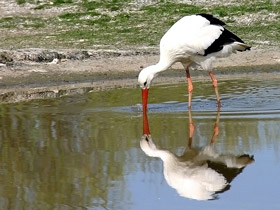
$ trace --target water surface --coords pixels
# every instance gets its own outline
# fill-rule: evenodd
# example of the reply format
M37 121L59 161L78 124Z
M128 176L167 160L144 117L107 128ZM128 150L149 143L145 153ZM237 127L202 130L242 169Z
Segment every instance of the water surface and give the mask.
M0 110L0 209L142 209L279 209L280 140L280 81L271 79L267 81L244 80L224 81L219 82L222 105L218 123L219 133L212 145L210 141L214 132L215 122L217 125L217 110L214 91L210 83L194 83L192 115L194 130L192 141L192 148L205 148L211 144L217 154L230 154L234 156L247 155L254 158L254 162L249 164L231 181L229 189L219 193L211 200L200 201L181 196L178 191L167 183L163 173L163 163L161 159L146 155L139 146L142 135L142 114L139 108L141 97L139 89L121 89L74 96L51 100L39 100L22 103L1 105ZM187 88L185 84L152 87L149 96L149 124L153 141L156 146L179 156L183 155L189 144L189 114L187 108Z

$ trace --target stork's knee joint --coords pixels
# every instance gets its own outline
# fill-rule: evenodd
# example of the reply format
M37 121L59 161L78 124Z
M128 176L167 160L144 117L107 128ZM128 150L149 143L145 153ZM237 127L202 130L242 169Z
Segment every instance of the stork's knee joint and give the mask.
M193 90L193 86L191 85L189 85L188 88L189 93L191 93Z
M213 79L213 82L212 83L214 88L218 87L218 83L217 79Z

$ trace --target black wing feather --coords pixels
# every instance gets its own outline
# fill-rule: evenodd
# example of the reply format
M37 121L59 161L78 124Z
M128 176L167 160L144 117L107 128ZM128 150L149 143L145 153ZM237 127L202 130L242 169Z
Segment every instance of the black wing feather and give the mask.
M210 23L210 24L215 25L220 25L222 26L227 25L225 23L217 18L210 14L201 13L196 15L199 15L207 19Z
M237 36L228 30L224 28L224 29L221 35L205 50L204 55L205 56L206 56L211 53L217 52L223 49L224 45L231 44L231 43L236 42L244 43L244 41L242 40Z
M221 29L222 32L220 36L205 50L204 55L204 56L208 56L206 55L222 50L225 45L230 44L234 42L237 42L244 43L244 41L230 31L225 28ZM227 25L225 23L217 18L210 14L200 13L201 14L196 14L203 17L209 21L211 25L215 25L222 26Z

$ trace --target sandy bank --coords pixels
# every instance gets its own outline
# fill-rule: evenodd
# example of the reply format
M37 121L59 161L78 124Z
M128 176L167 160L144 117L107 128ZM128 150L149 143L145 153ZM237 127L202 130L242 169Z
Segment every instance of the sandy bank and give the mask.
M0 64L0 102L14 102L31 99L40 98L50 98L59 97L65 95L122 87L137 87L137 75L142 68L157 62L158 55L146 53L138 55L132 53L118 52L112 52L108 55L97 56L91 50L88 57L79 60L63 58L45 62L38 62L27 60L17 60L13 57L14 61L12 65L7 62L6 64ZM251 51L234 54L230 57L217 60L214 66L217 75L217 79L231 79L235 77L244 77L260 79L278 77L280 70L280 50L275 49L271 50L256 50L252 49ZM157 78L154 83L158 84L179 82L184 80L184 73L180 64L176 64L168 71L167 71ZM191 71L193 80L209 79L206 72L198 71Z

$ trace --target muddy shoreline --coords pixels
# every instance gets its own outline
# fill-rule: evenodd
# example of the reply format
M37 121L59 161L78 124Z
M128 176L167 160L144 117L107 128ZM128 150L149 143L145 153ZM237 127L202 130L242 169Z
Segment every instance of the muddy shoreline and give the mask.
M5 103L16 102L33 99L52 98L60 97L65 95L82 94L92 91L95 91L129 87L130 88L137 87L137 75L142 68L157 62L158 58L156 49L152 49L144 51L129 51L107 50L99 51L85 50L79 51L75 50L55 51L36 49L27 49L29 50L6 51L1 51L0 70L0 103ZM280 50L275 49L271 50L267 49L253 49L247 52L234 54L230 57L217 60L214 66L215 72L218 80L222 80L247 77L246 78L261 80L262 79L280 77ZM154 82L154 84L168 84L186 81L180 64L174 64L172 68L159 76ZM207 72L201 71L192 71L191 74L194 81L209 79Z

